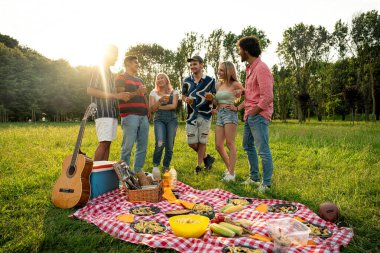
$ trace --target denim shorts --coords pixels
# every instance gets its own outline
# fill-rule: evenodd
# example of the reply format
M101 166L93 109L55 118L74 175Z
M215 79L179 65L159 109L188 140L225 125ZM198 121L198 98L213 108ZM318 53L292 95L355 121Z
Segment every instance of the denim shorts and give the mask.
M208 120L198 115L195 124L196 125L186 124L186 131L188 144L197 144L195 143L207 144L211 123L211 119Z
M220 108L218 109L216 125L219 126L223 126L226 124L238 124L238 116L237 112L235 112L229 109L225 108Z

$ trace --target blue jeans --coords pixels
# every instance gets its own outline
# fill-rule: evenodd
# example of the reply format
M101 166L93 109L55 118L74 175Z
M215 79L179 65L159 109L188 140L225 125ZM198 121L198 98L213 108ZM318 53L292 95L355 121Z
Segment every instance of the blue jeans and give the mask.
M269 121L264 118L260 115L256 115L254 116L250 115L247 119L244 126L243 147L248 157L249 166L250 170L250 178L255 181L260 181L259 169L258 162L258 157L255 146L256 145L257 149L262 161L263 175L263 184L270 186L273 172L273 165L271 152L269 146L269 133L268 129Z
M135 172L139 172L143 167L145 162L146 156L148 139L149 129L149 124L147 116L131 115L125 116L127 117L122 117L121 122L123 134L121 153L120 159L125 161L130 167L130 158L133 146L136 142L136 147L134 159L134 164L133 168Z
M173 154L174 141L176 134L178 123L176 117L175 119L171 119L163 120L165 119L154 120L155 143L155 147L153 155L153 166L159 166L160 164L163 151L165 148L165 153L163 161L163 165L164 169L169 169L170 164Z

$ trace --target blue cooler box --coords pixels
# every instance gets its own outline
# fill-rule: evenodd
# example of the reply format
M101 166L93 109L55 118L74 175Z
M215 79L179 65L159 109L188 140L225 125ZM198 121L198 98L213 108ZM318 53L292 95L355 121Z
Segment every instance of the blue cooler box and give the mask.
M118 188L119 186L119 181L117 176L113 168L113 164L116 162L108 161L95 161L93 164L93 168L90 177L91 190L91 194L90 198L93 198L104 193L111 191Z

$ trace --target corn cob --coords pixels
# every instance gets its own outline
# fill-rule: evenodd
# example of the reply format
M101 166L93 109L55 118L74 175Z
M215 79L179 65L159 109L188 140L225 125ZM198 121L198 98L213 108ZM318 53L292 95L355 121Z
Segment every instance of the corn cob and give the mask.
M227 204L221 208L219 212L225 212L223 211L230 207L235 206L233 204L229 203Z
M229 229L234 232L235 232L236 235L240 235L239 236L243 234L243 228L229 223L223 222L222 222L218 224Z
M226 213L231 213L240 211L245 208L241 205L237 205L235 206L229 207L224 210L223 212Z
M210 225L211 232L212 231L220 235L228 237L233 237L235 236L235 232L229 229L228 228L215 223L214 223Z

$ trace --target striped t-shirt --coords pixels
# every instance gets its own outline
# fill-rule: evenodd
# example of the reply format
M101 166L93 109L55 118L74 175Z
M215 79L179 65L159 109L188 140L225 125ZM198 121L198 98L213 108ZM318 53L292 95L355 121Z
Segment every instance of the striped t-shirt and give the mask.
M112 72L108 69L103 69L99 68L97 72L93 72L90 83L90 87L109 93L115 93L116 91ZM117 100L109 98L108 99L104 98L100 98L92 96L91 98L91 102L96 104L97 108L95 118L117 118Z
M119 109L121 117L125 117L129 115L147 115L148 111L148 106L146 103L144 95L137 95L132 98L126 102L123 100L119 100ZM139 78L134 76L129 75L125 72L124 74L117 76L115 83L117 88L121 87L126 92L135 92L139 87L144 85L143 81Z

